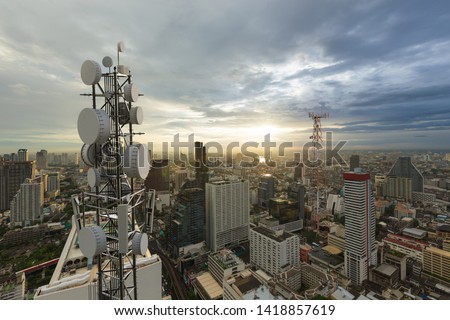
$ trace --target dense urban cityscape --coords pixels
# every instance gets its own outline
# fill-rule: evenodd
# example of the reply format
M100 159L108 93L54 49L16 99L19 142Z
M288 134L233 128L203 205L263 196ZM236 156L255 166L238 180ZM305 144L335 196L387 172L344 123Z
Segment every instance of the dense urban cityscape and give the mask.
M205 300L225 306L228 300L264 300L277 301L263 310L262 304L249 311L270 317L273 306L303 316L303 300L336 300L313 305L311 315L332 315L341 300L431 300L450 300L450 168L449 47L448 2L390 1L268 1L216 2L216 8L207 1L130 3L126 10L112 0L108 6L89 1L89 8L70 2L46 3L55 10L41 10L46 6L33 3L8 5L0 25L5 32L0 37L2 104L0 144L0 300L68 300L170 300ZM150 308L125 310L148 310L140 315L154 315Z
M271 166L263 161L253 167L240 166L243 156L237 153L228 165L217 167L203 159L205 152L196 152L196 161L205 164L182 167L166 159L152 158L151 169L146 179L140 183L157 192L152 232L150 236L150 250L169 258L170 266L154 268L153 272L160 273L160 285L152 291L153 299L380 299L448 299L450 295L450 228L448 212L450 183L447 179L450 161L450 154L441 152L343 152L343 156L350 167L335 165L321 167L318 181L316 168L307 168L300 164L292 168L285 165L287 157L274 159ZM78 269L86 269L87 259L81 255L64 256L63 249L73 227L71 196L90 190L86 175L88 167L76 153L53 154L41 149L32 158L26 149L19 149L17 153L3 155L1 162L1 269L2 299L45 299L47 286L60 260L64 261L59 277L70 277ZM204 150L201 142L196 142L195 150ZM319 183L319 197L313 184ZM175 292L175 282L182 286ZM54 294L66 292L59 288ZM75 287L89 285L82 282ZM169 268L176 269L172 275Z

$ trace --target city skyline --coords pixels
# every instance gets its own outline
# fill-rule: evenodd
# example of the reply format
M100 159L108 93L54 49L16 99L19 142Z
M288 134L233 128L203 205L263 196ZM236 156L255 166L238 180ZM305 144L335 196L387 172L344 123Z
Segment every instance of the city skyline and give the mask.
M323 121L323 131L332 131L336 140L349 140L346 148L363 149L449 149L450 117L448 105L449 28L446 17L450 4L444 1L435 1L432 5L417 1L323 2L301 1L284 2L274 1L218 2L213 5L205 1L183 2L130 3L125 11L114 1L106 7L100 3L85 2L44 4L24 1L5 4L5 15L1 22L0 55L3 61L0 71L3 111L0 123L1 133L0 144L1 154L16 152L18 145L34 152L43 148L55 152L77 152L81 147L76 128L78 113L90 104L89 98L79 96L87 91L81 81L79 72L82 62L87 59L99 61L107 54L115 59L117 41L123 40L126 47L120 62L132 67L140 92L144 94L137 104L143 107L145 119L141 131L147 134L138 138L141 143L171 141L178 132L185 142L189 134L195 133L197 140L223 143L253 141L261 142L266 134L270 133L274 141L308 142L313 125L308 116L308 111L329 112L332 117ZM114 21L127 21L126 26ZM51 4L52 10L45 9Z

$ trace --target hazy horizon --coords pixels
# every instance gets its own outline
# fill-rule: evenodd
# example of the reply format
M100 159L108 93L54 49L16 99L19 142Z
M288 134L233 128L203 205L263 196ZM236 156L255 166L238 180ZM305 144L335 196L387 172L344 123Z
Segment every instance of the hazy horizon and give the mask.
M75 126L81 109L91 106L89 97L79 96L91 90L80 80L80 67L85 59L100 61L106 54L116 60L116 43L122 40L126 45L120 61L132 70L134 81L143 95L136 104L144 109L144 123L135 130L147 133L137 139L144 143L152 141L158 146L163 141L171 142L178 132L182 141L186 141L189 134L194 133L198 141L216 141L220 143L255 141L261 144L265 134L270 133L273 141L308 141L312 131L312 122L307 112L329 112L330 118L323 120L323 131L333 131L335 141L348 140L347 150L450 150L450 93L449 88L450 48L449 1L394 1L299 1L254 0L217 2L203 1L152 1L127 3L125 10L121 1L111 1L106 5L90 1L62 2L40 1L18 1L5 3L1 22L0 55L2 62L0 69L2 115L0 119L0 154L16 152L19 147L35 152L43 148L53 152L79 152L82 144Z

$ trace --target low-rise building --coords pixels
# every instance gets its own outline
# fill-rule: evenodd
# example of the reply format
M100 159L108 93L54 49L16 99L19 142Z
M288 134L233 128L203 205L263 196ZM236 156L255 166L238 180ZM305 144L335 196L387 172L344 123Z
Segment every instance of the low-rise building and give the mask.
M369 280L383 287L388 288L395 286L399 280L399 271L397 267L387 263L383 263L376 267L371 269L369 273Z
M245 269L245 263L239 258L230 250L224 249L220 251L210 255L208 258L208 264L209 270L212 275L222 288L223 285L223 281L231 276L239 273Z

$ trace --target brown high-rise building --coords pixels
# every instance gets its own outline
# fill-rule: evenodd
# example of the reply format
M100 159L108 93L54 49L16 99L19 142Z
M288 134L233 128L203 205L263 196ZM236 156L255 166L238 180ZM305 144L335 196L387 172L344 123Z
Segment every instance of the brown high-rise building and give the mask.
M146 189L153 189L157 191L170 191L170 182L169 163L169 159L155 159L151 161L151 168L147 177L145 181L145 185Z
M34 179L35 175L35 161L26 161L18 162L8 161L0 162L0 212L10 209L10 204L19 189L21 184L28 178Z
M355 168L359 168L360 166L360 159L359 155L351 155L350 158L350 171L354 171Z

